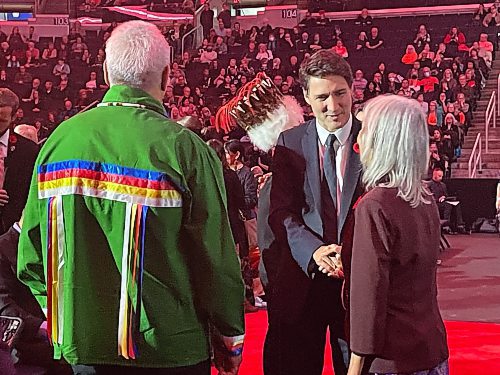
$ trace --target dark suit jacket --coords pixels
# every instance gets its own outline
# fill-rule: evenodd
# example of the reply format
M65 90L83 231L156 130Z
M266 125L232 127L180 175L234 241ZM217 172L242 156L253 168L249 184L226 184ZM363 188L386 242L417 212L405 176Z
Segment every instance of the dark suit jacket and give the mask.
M35 143L15 133L11 130L7 157L5 161L5 179L3 188L9 196L9 203L0 209L1 217L0 234L5 233L14 223L20 219L22 211L26 203L34 166L39 149ZM16 138L15 143L11 138Z
M6 233L0 236L0 315L19 317L23 319L24 323L24 328L22 332L22 338L28 340L33 339L45 317L37 301L27 286L20 282L17 278L17 250L19 239L19 233L11 227Z
M279 254L275 254L279 259L275 275L268 275L271 284L271 297L277 314L283 313L283 318L292 322L299 317L303 309L311 284L311 275L309 275L309 267L314 251L326 244L323 238L323 223L321 213L321 201L320 170L318 150L318 137L314 119L299 126L284 132L280 135L273 159L273 177L270 198L269 224L276 239ZM349 240L344 235L346 221L351 212L352 205L363 191L360 181L362 167L359 160L359 155L354 152L352 146L356 142L361 124L354 118L350 135L342 196L339 210L337 235L339 244ZM266 256L263 250L264 262Z

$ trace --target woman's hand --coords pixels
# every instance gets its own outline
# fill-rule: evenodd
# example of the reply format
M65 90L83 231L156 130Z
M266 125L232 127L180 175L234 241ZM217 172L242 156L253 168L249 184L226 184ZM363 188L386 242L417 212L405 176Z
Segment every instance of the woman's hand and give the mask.
M361 375L364 363L364 357L358 356L357 354L353 353L352 352L349 367L347 375Z

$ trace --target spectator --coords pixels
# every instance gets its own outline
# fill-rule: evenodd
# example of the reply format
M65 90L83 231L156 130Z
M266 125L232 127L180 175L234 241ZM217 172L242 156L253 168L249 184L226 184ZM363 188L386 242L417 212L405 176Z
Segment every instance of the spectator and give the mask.
M415 94L415 90L414 90L410 87L409 80L407 79L403 79L401 83L401 88L400 90L404 96L408 98L412 98Z
M57 51L55 48L54 43L50 42L49 41L48 47L43 50L42 55L42 61L46 63L53 61L57 58Z
M454 205L451 204L446 201L448 194L446 186L442 181L443 177L443 171L439 168L435 168L432 175L432 179L428 185L429 189L433 195L439 210L440 217L448 223L448 225L442 229L447 233L456 233L467 234L462 216L460 204Z
M193 1L194 0L184 0L181 5L182 9L188 13L189 13L193 14L195 11L195 5Z
M483 3L479 3L478 8L473 15L473 20L476 21L477 24L482 24L482 22L487 13L487 12Z
M57 63L54 67L51 73L57 77L62 75L63 74L69 75L71 71L70 67L69 66L65 61L64 59L60 58Z
M76 41L72 44L71 49L73 58L77 59L81 58L82 54L83 54L84 50L88 50L88 48L87 44L83 42L83 40L81 36L76 37Z
M429 104L427 116L427 122L429 133L430 135L434 133L434 130L438 129L441 126L442 122L442 113L441 115L441 119L438 112L437 111L437 102L432 100Z
M499 14L495 5L490 6L490 11L489 11L484 18L482 23L484 27L488 27L493 26L493 27L500 26L500 14Z
M373 50L380 48L383 44L384 43L383 39L379 36L379 31L378 27L374 26L371 29L370 33L365 44L366 48Z
M358 16L355 21L355 24L364 28L373 24L373 20L371 16L370 16L367 8L363 8Z
M427 102L428 101L436 99L438 87L440 83L436 76L433 76L429 67L425 67L422 69L423 73L423 77L418 84L423 88L421 90L424 94Z
M288 59L289 57L297 52L295 42L293 41L290 33L286 33L284 37L284 40L280 43L278 43L278 53L284 57L284 58Z
M356 51L360 51L367 47L366 46L368 39L365 31L361 31L358 36L357 40L356 41Z
M24 50L25 48L25 42L24 37L20 34L19 27L15 26L14 28L13 26L11 33L8 38L8 40L7 40L13 51L20 50Z
M0 44L7 41L7 35L1 30L1 26L0 28Z
M231 30L231 15L228 4L224 2L222 5L222 10L217 17L218 21L222 21L223 26L226 30L227 29Z
M225 37L226 35L226 28L225 28L223 23L222 20L219 19L217 25L214 30L215 32L215 38L218 37ZM214 42L212 41L211 41L212 43Z
M200 56L200 62L206 64L206 63L210 63L216 60L217 60L218 55L216 51L212 49L214 48L213 47L209 45L210 46L207 46L206 50L203 51Z
M466 39L464 34L454 25L446 35L444 39L444 43L446 44L446 53L448 57L454 57L458 56L459 52L469 51L466 43Z
M260 44L259 45L259 49L257 54L256 55L255 59L258 60L267 59L268 61L273 59L273 55L271 51L267 49L267 48L266 44L262 43Z
M352 86L352 90L354 93L357 89L358 90L364 91L368 83L368 81L364 78L364 74L363 71L358 69L355 73Z
M421 52L426 44L430 44L431 40L431 37L427 30L425 25L423 24L421 25L420 25L417 33L413 42L414 45L417 52Z
M26 71L26 67L25 65L21 65L18 69L19 69L14 78L14 82L18 84L24 84L31 83L33 78L31 74Z
M214 46L214 50L217 54L217 56L226 55L228 51L228 49L227 45L224 41L223 37L219 36L218 36L216 40L216 42Z
M324 47L322 42L320 33L316 33L313 35L313 39L309 46L310 52L313 53L323 48Z
M304 29L310 28L316 26L316 21L312 15L310 11L306 11L305 16L300 22L298 26Z
M368 83L368 84L364 91L363 96L366 102L367 101L379 95L380 94L380 90L377 90L376 84L372 81Z
M307 32L303 32L300 40L297 44L297 49L299 53L303 60L304 55L310 51L310 45L309 36Z
M478 52L478 56L484 59L486 64L490 69L492 67L491 66L493 58L493 54L494 48L493 43L488 40L488 34L484 33L480 33L480 38L478 44L479 47Z
M418 93L416 98L424 113L428 113L429 107L428 103L424 101L424 94L422 93Z
M323 9L319 11L319 18L316 19L316 26L325 27L330 25L330 20L326 17L326 13Z
M347 49L342 40L338 39L335 46L331 49L339 55L344 58L348 58L349 55Z
M414 46L410 44L406 46L406 51L405 53L401 59L401 62L406 65L412 65L418 58L418 56Z
M204 8L202 12L200 14L200 22L202 26L203 32L204 37L207 38L211 29L213 28L214 20L214 14L213 10L210 9L210 6L208 1L207 0L204 4Z
M430 154L429 161L428 178L431 179L433 172L436 168L440 169L441 171L445 171L447 167L447 161L445 155L440 154L439 148L436 141L434 140L430 142L429 147ZM433 134L437 134L440 140L440 131L437 129L435 129Z

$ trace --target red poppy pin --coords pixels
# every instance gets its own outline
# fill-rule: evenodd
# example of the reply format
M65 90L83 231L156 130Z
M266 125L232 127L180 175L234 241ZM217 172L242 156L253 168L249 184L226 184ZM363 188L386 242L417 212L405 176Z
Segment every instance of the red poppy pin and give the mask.
M360 154L360 150L359 145L357 142L353 144L353 150L356 154Z
M354 204L352 208L355 209L356 209L362 199L366 193L365 193L361 195L360 195Z
M13 152L15 150L16 146L15 146L18 140L16 135L14 134L10 134L9 136L9 140L10 152Z

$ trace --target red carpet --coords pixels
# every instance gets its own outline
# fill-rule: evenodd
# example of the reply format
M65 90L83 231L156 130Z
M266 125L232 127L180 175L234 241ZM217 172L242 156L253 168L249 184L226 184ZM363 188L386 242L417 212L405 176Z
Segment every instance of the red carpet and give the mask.
M461 375L500 374L500 324L473 323L467 322L446 322L450 352L450 365L451 375ZM267 316L265 310L260 312L246 315L246 340L242 366L240 371L240 375L262 375L262 348L267 326ZM327 348L326 356L327 362L323 375L333 375L331 368L330 348ZM214 369L211 374L217 374Z

